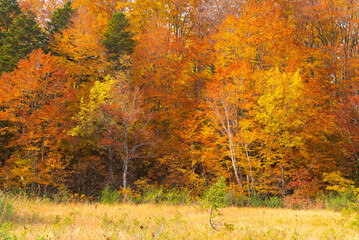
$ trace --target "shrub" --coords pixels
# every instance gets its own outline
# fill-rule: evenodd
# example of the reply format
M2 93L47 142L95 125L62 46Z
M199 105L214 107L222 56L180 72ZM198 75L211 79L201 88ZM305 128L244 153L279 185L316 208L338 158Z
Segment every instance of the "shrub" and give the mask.
M173 205L177 205L189 203L191 202L191 200L188 192L184 190L177 190L179 189L171 190L163 190L163 188L155 189L157 188L151 187L143 191L142 195L136 198L135 201L137 203L165 203Z
M101 193L101 202L105 204L113 204L120 201L120 195L118 191L114 190L113 190L108 186L106 186Z
M286 196L284 199L284 207L294 209L307 209L312 207L313 205L313 203L311 199L305 198L298 198L294 196Z
M191 202L189 195L186 191L182 190L171 190L165 192L162 199L161 198L161 202L165 202L174 205L185 204Z
M264 198L261 198L260 195L256 194L251 198L248 198L247 203L248 206L255 207L263 207L276 208L283 207L284 205L282 198L280 198L276 196Z
M0 222L6 222L14 220L16 216L16 211L13 205L13 201L10 197L6 196L3 192L0 192L0 214L1 214L0 218Z
M338 194L334 194L332 193L326 196L322 197L322 200L327 208L331 210L337 211L341 211L344 209L348 209L346 210L353 209L357 209L358 207L358 201L354 193L350 191L346 192L343 192Z
M225 179L222 177L214 184L210 188L204 195L204 203L206 206L213 207L214 210L220 208L228 206L227 192L226 188Z
M239 207L243 207L247 206L248 198L248 197L242 195L237 193L233 190L229 190L231 191L228 191L226 196L228 205L231 206Z
M211 186L204 196L203 203L205 207L210 207L211 209L209 218L209 222L211 226L214 230L218 230L218 225L223 225L219 222L214 222L214 218L220 214L219 209L228 206L227 192L226 187L225 180L222 176L220 179L218 179L216 183ZM227 224L228 227L233 225ZM232 226L231 229L233 228Z
M17 240L16 236L15 235L10 233L11 228L13 228L13 223L2 223L0 226L0 239L5 240Z
M284 206L282 198L280 198L276 196L268 198L267 197L264 201L264 203L265 207L274 208L279 208Z

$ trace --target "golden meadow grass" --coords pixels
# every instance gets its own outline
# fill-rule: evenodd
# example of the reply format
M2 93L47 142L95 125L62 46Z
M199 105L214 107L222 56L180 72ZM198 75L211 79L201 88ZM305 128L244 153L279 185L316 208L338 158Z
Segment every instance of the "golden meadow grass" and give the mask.
M354 214L335 212L327 210L301 210L258 208L238 208L230 207L220 210L221 215L214 219L220 228L217 232L209 226L209 210L196 205L180 206L145 204L140 205L128 204L117 204L109 205L98 203L59 203L21 199L13 201L17 212L12 225L2 225L2 239L34 239L38 240L53 239L165 239L305 239L359 239L359 226Z

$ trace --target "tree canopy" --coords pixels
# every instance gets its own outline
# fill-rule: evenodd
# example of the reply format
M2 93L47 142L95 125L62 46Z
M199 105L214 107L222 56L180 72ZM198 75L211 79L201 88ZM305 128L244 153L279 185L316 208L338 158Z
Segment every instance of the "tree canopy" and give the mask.
M68 1L0 0L0 70L1 76L0 97L0 180L2 189L17 188L29 189L41 195L54 193L65 187L72 192L95 196L107 185L115 189L132 189L140 193L146 187L178 188L187 190L195 196L219 180L236 194L249 197L290 196L301 198L313 198L320 195L349 190L359 184L358 169L359 154L358 37L359 2L347 0L337 1L222 0L135 0L76 0Z

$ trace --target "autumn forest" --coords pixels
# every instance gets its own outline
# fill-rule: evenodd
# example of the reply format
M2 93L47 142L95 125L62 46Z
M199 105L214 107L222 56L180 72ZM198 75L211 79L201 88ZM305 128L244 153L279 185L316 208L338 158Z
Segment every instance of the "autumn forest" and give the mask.
M105 187L140 192L149 187L186 190L191 196L198 196L222 177L233 192L247 197L294 196L300 198L311 198L332 192L359 191L359 172L359 2L354 0L153 0L0 0L0 188L4 191L19 189L32 192L39 196L47 196L64 190L88 196L97 196Z

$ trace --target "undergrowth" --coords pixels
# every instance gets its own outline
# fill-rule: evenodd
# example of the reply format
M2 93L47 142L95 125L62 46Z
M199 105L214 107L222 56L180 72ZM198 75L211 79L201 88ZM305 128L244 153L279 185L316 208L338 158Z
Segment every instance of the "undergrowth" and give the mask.
M199 196L193 196L191 191L183 189L166 189L162 187L157 188L152 186L145 189L135 191L130 188L117 190L106 186L98 197L87 197L84 195L67 193L61 197L56 194L51 198L40 198L34 194L27 192L21 192L17 191L11 194L5 194L0 191L0 222L14 219L16 212L13 206L13 199L23 198L30 199L35 199L43 201L66 202L100 202L106 204L112 204L126 202L136 204L143 204L148 203L174 205L184 205L199 204L206 200L211 190L211 186ZM356 212L359 207L358 197L352 192L324 194L313 199L300 197L300 198L290 195L285 197L275 196L263 196L259 194L255 194L251 197L238 194L232 190L225 189L223 193L224 199L228 206L240 207L271 208L309 209L326 209L336 211L345 211Z
M15 220L16 218L16 211L14 206L12 197L11 197L7 195L2 192L0 192L0 223L10 222Z

